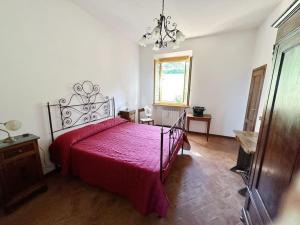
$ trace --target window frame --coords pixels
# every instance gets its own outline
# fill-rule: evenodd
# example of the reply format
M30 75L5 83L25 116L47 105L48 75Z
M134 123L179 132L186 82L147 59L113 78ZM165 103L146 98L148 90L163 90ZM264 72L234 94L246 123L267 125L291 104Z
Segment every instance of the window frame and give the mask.
M181 108L187 108L189 107L190 99L191 80L192 66L192 61L193 57L191 56L186 55L186 56L166 57L162 58L154 59L154 70L153 74L154 78L153 84L154 82L153 91L153 105L156 106L178 107ZM155 94L156 88L156 64L159 63L161 67L161 63L166 62L178 62L182 61L189 61L189 68L188 77L189 75L187 82L188 82L187 86L184 85L184 93L185 91L185 87L188 87L187 88L186 105L185 103L179 104L181 103L164 102L162 101L156 102L156 92ZM159 91L159 95L161 95L161 91ZM159 75L160 77L161 75L161 71ZM185 81L186 81L186 77L185 76ZM160 87L159 87L160 89L162 88ZM184 75L186 76L187 74Z

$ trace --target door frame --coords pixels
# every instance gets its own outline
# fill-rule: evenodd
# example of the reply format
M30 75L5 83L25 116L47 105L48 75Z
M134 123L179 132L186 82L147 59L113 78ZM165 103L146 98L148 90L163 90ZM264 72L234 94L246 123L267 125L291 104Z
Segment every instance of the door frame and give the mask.
M243 130L245 130L246 126L246 122L247 116L249 112L250 109L251 97L253 86L253 81L254 73L259 70L263 70L264 71L262 75L263 76L261 85L259 89L259 95L258 93L259 98L258 107L259 107L261 99L261 95L262 93L265 76L267 68L267 64L262 65L252 70L251 81L250 87L249 90L247 104L246 111L244 119ZM255 123L252 130L250 131L254 131L255 129L257 118L258 113L258 109L256 110L255 119Z

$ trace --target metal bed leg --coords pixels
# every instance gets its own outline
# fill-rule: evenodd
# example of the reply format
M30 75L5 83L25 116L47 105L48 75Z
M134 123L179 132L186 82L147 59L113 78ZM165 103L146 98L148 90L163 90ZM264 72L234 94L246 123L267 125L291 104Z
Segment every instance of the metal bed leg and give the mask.
M55 164L55 170L56 172L60 172L61 170L61 166L57 164Z
M51 132L51 137L52 143L54 141L53 128L51 114L50 104L48 101L47 105L48 113L50 128Z
M182 143L181 151L181 155L183 155L183 149L184 151L183 146L183 145Z
M160 177L162 183L163 181L163 140L164 136L163 129L163 125L161 128L161 133L160 148Z

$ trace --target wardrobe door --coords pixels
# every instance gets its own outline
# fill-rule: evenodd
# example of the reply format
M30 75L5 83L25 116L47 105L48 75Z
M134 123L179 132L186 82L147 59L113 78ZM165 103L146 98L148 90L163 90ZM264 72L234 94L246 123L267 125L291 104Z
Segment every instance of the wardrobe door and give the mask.
M300 135L300 39L300 31L280 42L275 51L277 51L274 68L271 87L263 122L260 132L255 162L253 170L253 176L249 199L246 209L250 215L250 218L259 218L255 224L268 224L277 214L282 196L291 182L293 176L299 167ZM255 210L248 210L253 208Z

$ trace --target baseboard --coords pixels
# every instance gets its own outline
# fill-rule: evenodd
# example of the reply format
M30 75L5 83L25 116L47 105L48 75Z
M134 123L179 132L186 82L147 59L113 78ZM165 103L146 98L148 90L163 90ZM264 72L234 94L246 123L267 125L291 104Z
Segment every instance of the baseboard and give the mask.
M220 137L230 139L235 139L235 137L227 136L224 135L212 134L210 132L209 136L218 137ZM187 133L193 134L204 135L206 136L206 133L200 132L191 131L187 131Z

